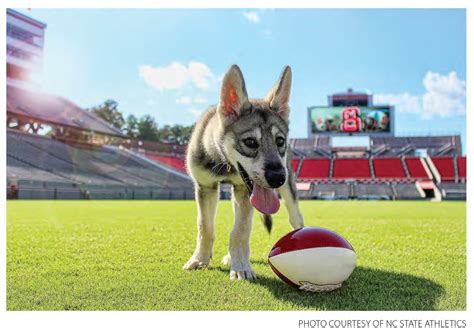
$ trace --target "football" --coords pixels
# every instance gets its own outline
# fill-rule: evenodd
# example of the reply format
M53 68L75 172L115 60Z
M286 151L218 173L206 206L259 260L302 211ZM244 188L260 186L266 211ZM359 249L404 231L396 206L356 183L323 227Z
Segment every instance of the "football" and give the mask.
M317 292L330 291L341 287L343 281L349 278L356 265L356 254L354 249L350 243L344 238L335 232L319 227L304 227L293 231L284 236L274 245L269 254L269 262L272 269L278 277L288 284L302 290Z

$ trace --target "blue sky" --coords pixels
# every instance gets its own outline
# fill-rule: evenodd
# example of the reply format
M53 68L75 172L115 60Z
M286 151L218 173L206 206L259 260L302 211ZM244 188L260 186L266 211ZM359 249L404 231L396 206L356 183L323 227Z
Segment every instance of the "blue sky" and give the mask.
M217 101L220 78L230 64L237 63L243 71L250 97L263 97L278 77L284 65L290 64L293 69L292 113L290 130L293 137L306 137L306 107L313 105L325 105L329 94L345 90L350 87L357 91L368 91L374 94L375 102L396 105L396 135L414 135L460 133L465 143L466 24L465 11L449 9L433 10L330 10L312 9L284 10L236 9L205 10L49 9L33 9L29 11L19 10L47 24L44 56L43 85L47 91L66 97L84 107L96 105L109 98L118 100L121 111L137 115L152 114L160 125L172 123L192 124L199 113Z

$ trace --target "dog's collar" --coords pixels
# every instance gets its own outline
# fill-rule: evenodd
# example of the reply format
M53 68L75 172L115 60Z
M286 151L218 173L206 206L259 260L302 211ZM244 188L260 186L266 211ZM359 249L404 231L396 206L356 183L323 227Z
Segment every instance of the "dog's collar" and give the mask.
M248 174L243 167L238 161L237 163L238 167L238 171L244 183L248 190L249 194L251 194L253 189L253 182L250 178Z
M226 175L232 172L232 171L237 172L236 168L231 164L227 161L216 162L216 161L211 160L204 166L209 169L213 174L218 175Z

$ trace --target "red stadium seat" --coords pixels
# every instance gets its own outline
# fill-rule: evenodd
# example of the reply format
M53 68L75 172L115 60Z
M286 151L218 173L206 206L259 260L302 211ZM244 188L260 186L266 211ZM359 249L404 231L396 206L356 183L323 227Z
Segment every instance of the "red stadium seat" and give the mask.
M181 172L187 173L186 172L185 164L184 160L176 157L158 155L147 153L147 157L155 161L173 168Z
M349 159L343 158L345 159L335 159L334 165L333 176L334 179L346 179L350 178L357 179L371 179L371 175L370 171L369 160L365 158L354 158Z
M405 158L405 162L407 166L410 177L414 179L429 179L429 175L427 174L426 170L421 161L421 159L417 157L412 157L414 158Z
M291 164L292 169L296 174L300 163L300 159L292 159Z
M435 158L431 158L433 163L438 171L440 175L441 179L441 181L455 181L454 160L452 157L433 157Z
M304 159L303 164L300 171L299 178L303 180L308 179L306 180L317 179L329 179L330 159Z
M382 179L387 179L396 178L394 179L407 178L401 162L400 158L374 158L373 161L375 177Z
M457 159L458 171L458 175L460 179L466 179L466 157L458 157Z

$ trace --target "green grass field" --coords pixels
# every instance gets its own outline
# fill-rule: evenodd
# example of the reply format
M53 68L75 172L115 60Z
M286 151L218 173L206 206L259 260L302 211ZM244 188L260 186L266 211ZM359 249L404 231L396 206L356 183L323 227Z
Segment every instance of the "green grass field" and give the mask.
M339 232L351 242L358 254L358 267L340 290L325 294L315 294L300 292L286 285L275 276L267 263L267 255L273 244L290 229L284 209L274 217L274 231L269 237L256 215L251 240L253 267L259 278L254 282L229 280L229 269L220 264L221 258L226 254L228 237L233 221L230 201L220 202L216 224L216 240L214 256L209 269L198 271L183 271L181 267L193 252L195 244L195 205L193 201L8 201L7 207L7 310L466 310L466 204L462 202L431 203L427 202L332 202L302 201L301 206L307 225L321 226Z

